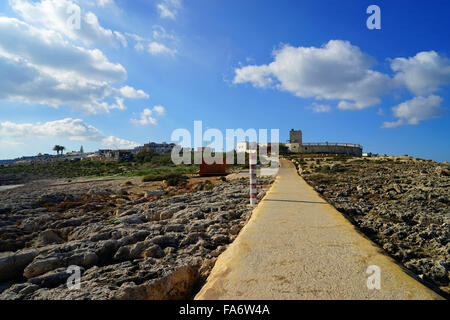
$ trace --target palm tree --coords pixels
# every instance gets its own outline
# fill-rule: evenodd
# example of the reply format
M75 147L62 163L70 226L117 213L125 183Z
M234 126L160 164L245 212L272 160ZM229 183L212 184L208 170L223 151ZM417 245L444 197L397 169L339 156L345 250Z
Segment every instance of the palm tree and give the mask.
M52 148L54 149L52 150L57 152L57 155L59 155L60 147L59 145L56 145Z
M62 155L63 153L66 148L64 146L56 145L53 147L53 151L56 151L58 156L59 155L60 151Z

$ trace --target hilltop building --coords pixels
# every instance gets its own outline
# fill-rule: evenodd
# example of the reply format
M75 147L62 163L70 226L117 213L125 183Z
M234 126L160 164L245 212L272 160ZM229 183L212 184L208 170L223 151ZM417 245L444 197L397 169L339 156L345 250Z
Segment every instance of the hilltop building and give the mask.
M100 157L107 159L116 160L130 160L132 159L135 152L134 150L112 150L108 149L106 150L99 150L99 153Z
M302 138L302 131L292 129L290 132L290 137L289 142L287 146L290 152L295 153L307 153L330 154L341 154L361 157L362 155L363 148L360 144L346 143L331 143L327 142L321 143L303 143Z
M171 153L176 144L172 143L169 143L171 144L165 142L161 143L149 142L151 143L146 144L143 146L143 150L150 151L151 151L158 154L166 154Z
M98 151L99 158L114 160L132 160L135 155L142 151L151 151L157 154L167 154L171 153L176 144L172 143L165 143L167 142L159 143L151 142L143 146L139 146L133 149L118 150L114 150L108 149Z
M248 151L249 149L249 142L247 141L243 141L245 142L238 142L237 145L236 151L239 153L243 153Z
M293 143L297 144L302 145L302 131L300 130L296 130L292 129L290 132L290 136L289 143Z

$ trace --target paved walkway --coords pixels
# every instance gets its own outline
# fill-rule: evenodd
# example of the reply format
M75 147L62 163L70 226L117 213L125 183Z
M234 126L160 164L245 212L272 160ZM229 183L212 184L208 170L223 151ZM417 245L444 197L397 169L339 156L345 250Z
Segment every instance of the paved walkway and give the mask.
M398 265L392 259L381 253L380 249L362 235L337 211L323 200L303 179L298 176L292 163L282 159L282 167L274 184L264 199L255 210L250 220L233 243L219 258L206 284L197 295L195 299L393 299L442 299L441 297L411 277ZM381 289L368 290L367 280L370 275L366 273L367 267L377 265L381 271Z

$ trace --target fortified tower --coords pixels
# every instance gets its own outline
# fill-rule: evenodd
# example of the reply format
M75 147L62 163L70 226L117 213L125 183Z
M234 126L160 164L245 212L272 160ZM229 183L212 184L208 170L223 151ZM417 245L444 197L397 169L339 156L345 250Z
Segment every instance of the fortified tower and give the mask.
M290 132L290 143L295 143L300 145L301 147L302 143L302 131L300 130L294 130L293 128Z

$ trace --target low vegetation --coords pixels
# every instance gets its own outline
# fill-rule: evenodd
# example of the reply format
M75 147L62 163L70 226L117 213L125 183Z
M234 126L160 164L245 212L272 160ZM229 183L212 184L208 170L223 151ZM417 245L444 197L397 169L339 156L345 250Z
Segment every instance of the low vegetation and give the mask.
M156 177L163 177L171 174L180 175L192 174L199 170L199 166L195 165L173 165L170 154L166 155L153 154L148 152L142 152L137 155L133 161L108 161L88 160L76 161L62 160L50 162L38 162L31 164L8 166L0 167L0 175L5 174L25 174L31 176L54 178L98 177L115 176L154 176L156 181L161 179Z
M170 173L156 173L147 175L143 177L143 182L160 181L166 181L168 186L175 186L187 181L188 177L187 176L182 174L183 173L172 172L168 172Z

